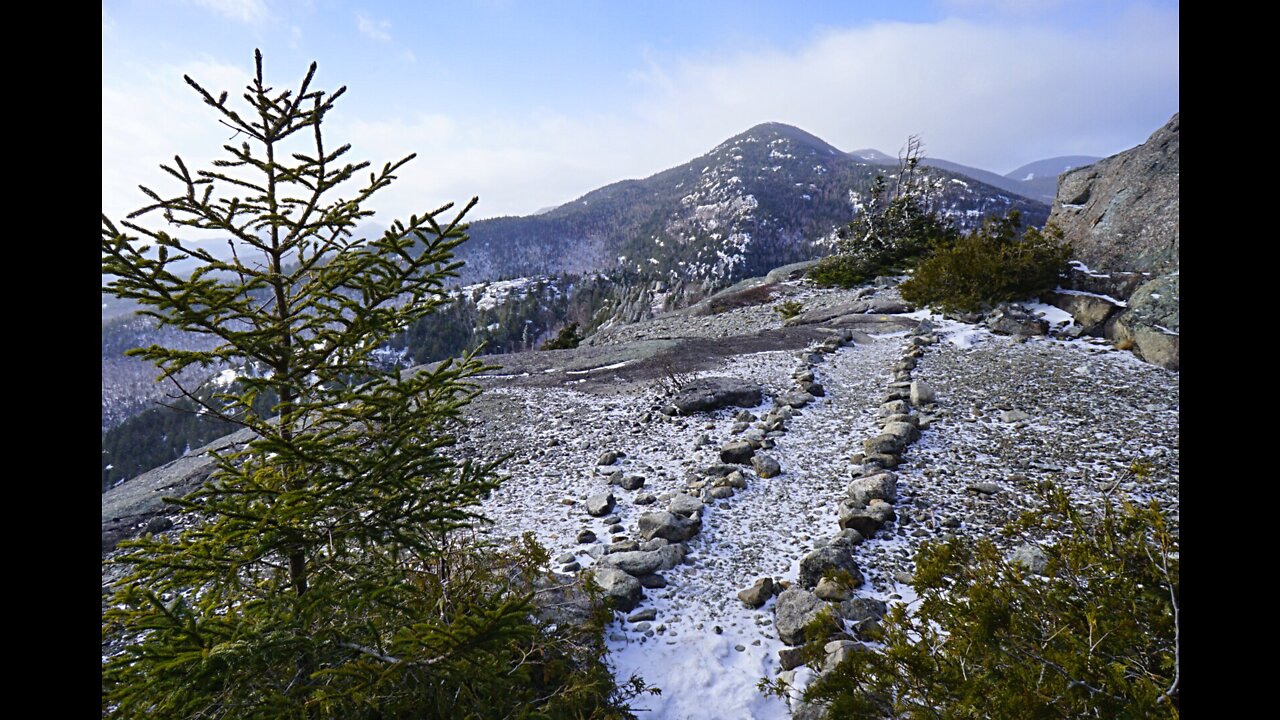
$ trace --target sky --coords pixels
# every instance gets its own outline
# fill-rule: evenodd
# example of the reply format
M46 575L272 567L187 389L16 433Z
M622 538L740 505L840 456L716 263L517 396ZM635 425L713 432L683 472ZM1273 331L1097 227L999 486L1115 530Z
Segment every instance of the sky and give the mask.
M808 0L803 3L742 0L524 0L346 2L342 0L107 0L102 7L102 211L115 220L147 203L139 183L164 194L178 189L158 166L179 154L189 167L207 167L233 134L183 81L184 73L211 90L237 98L253 73L255 47L262 50L267 84L296 87L312 61L319 63L313 89L348 88L324 122L327 145L353 144L349 157L381 164L418 153L370 203L380 223L480 197L469 219L534 213L624 178L642 178L691 160L755 124L773 121L795 125L846 151L873 147L894 156L910 134L922 137L925 155L1005 174L1030 161L1062 155L1106 156L1140 144L1179 110L1179 22L1177 1L1077 0Z

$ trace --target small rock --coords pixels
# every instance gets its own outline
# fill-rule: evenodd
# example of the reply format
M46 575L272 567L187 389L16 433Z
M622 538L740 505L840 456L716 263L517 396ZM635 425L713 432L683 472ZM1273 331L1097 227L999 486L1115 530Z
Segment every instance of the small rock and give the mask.
M754 455L755 452L750 443L742 441L729 442L721 448L720 455L722 462L726 463L745 464L749 462Z
M656 619L657 610L654 608L647 608L631 614L627 617L627 621L635 623L643 621L651 621Z
M576 539L578 543L583 544L595 542L597 538L594 532L590 530L582 530L577 534Z
M615 451L607 451L601 454L597 462L597 466L606 466L615 464L619 458L619 453Z
M904 439L896 435L886 434L881 434L868 439L863 442L864 453L868 456L883 454L891 454L899 452L905 445Z
M779 661L780 667L785 671L792 670L804 664L803 655L803 648L795 647L784 647L778 651Z
M145 527L144 532L152 534L160 533L171 529L174 525L173 521L168 517L164 516L158 516L151 519Z
M781 395L777 399L777 403L792 408L801 408L813 401L814 396L804 392L792 392Z
M910 390L910 401L913 406L919 407L936 401L936 392L932 386L923 381L916 380L911 383Z
M1030 572L1043 575L1047 565L1048 559L1044 552L1037 546L1030 544L1024 544L1016 548L1009 560L1011 564L1021 567Z
M581 568L581 564L575 561L566 564L561 568L561 572L566 573L571 573L579 571Z
M1002 488L998 484L991 482L980 482L976 483L972 483L967 486L967 489L981 494L990 495L1001 492Z
M645 478L638 475L627 475L622 478L618 484L624 489L630 491L637 490L645 485Z
M575 561L577 556L573 553L567 552L562 554L556 558L556 562L561 563L567 563Z
M594 495L588 498L586 505L587 510L590 515L599 517L609 514L615 506L616 499L611 492L607 492Z
M884 403L880 406L882 415L909 414L910 408L906 401L900 400L896 400Z
M735 493L734 488L727 486L714 487L709 492L709 496L714 499L727 499L733 497Z
M780 465L777 460L767 455L760 454L752 457L752 463L756 473L761 478L769 478L777 476L781 473Z
M766 577L757 580L751 588L745 589L737 593L738 598L748 607L753 608L757 608L763 605L774 593L774 584L772 578Z
M1008 410L1000 413L999 417L1002 422L1011 423L1022 421L1030 419L1030 415L1020 410Z

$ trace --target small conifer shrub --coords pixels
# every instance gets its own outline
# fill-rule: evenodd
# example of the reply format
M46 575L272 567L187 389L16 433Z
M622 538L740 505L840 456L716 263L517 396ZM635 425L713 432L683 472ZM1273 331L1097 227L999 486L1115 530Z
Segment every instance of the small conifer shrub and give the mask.
M914 585L920 601L910 609L895 605L883 621L883 641L870 652L855 652L805 690L807 702L826 706L827 718L1179 718L1179 533L1155 501L1145 504L1108 495L1091 511L1077 506L1063 489L1047 484L1040 488L1042 505L1005 529L1008 534L1052 539L1040 545L1048 561L1039 575L1009 558L989 539L925 543L917 553ZM828 633L816 632L802 654L811 667L821 668ZM781 695L788 690L782 683L761 681L765 692ZM1134 474L1141 478L1146 469L1135 463Z
M1067 270L1071 254L1071 246L1061 243L1061 231L1051 225L1042 231L1028 227L1019 238L1020 215L1016 210L1001 218L989 218L980 229L938 247L920 261L911 278L900 285L903 299L919 306L930 306L946 311L981 312L1001 302L1027 299L1053 290Z

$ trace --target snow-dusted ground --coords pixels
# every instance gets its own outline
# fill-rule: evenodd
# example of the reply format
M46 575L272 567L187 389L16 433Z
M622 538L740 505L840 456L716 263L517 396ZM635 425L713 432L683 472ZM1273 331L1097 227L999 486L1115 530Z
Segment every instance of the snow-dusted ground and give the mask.
M609 647L619 677L637 674L664 691L660 697L640 699L638 706L661 718L787 718L786 704L760 695L755 683L777 672L777 651L783 646L772 630L772 600L758 611L746 608L735 595L762 575L795 580L800 559L818 537L835 534L836 505L848 482L849 457L875 427L875 413L899 342L887 339L841 349L817 371L829 394L798 413L770 453L782 464L783 474L766 480L752 477L749 488L706 509L702 532L686 544L691 552L685 564L662 573L670 585L649 591L638 609L656 608L658 618L642 626L621 620L609 629ZM489 390L545 419L523 430L510 428L535 449L526 463L513 465L505 489L484 508L505 535L532 532L556 555L573 551L584 568L594 562L574 540L579 529L592 529L603 541L609 537L602 520L587 515L581 504L587 496L610 488L618 499L616 512L632 538L639 514L663 506L637 506L630 500L647 491L662 496L683 490L688 472L718 462L718 447L732 438L733 411L725 410L697 418L632 424L655 404L648 397L600 397L571 390L545 389ZM720 369L699 374L727 375L758 382L771 394L793 390L790 375L798 362L792 352L763 352L728 359ZM646 485L634 493L609 487L593 466L601 452L613 449L628 455L616 469L645 476ZM693 439L705 432L712 443L695 449ZM518 438L490 436L492 441L504 446ZM754 413L765 413L773 401L768 398ZM576 505L562 505L563 498L575 498ZM561 444L547 448L552 438L561 438Z
M956 534L991 537L1001 544L1014 544L996 531L1035 502L1034 486L1047 478L1065 486L1084 504L1117 489L1136 499L1154 498L1178 517L1178 376L1092 339L1070 341L1042 338L1019 342L975 326L934 318L941 342L928 348L913 375L938 389L936 420L906 452L899 470L899 519L857 549L867 582L858 593L888 601L912 602L912 589L901 582L921 541ZM749 488L706 509L701 533L689 541L686 563L663 573L668 587L648 590L637 610L655 609L656 619L631 624L621 613L606 631L611 660L620 679L640 675L663 694L638 698L635 707L651 718L787 718L786 703L760 695L757 682L777 675L780 643L772 629L774 599L758 610L747 609L735 596L761 576L795 580L800 556L837 531L836 506L849 481L852 455L877 431L876 416L905 339L902 333L886 333L828 355L815 372L828 393L796 415L770 454L781 463L783 474L766 480L748 473ZM735 409L687 418L668 418L657 413L667 384L696 376L690 375L643 384L622 382L606 391L575 378L558 387L492 387L481 397L504 412L480 413L472 449L486 455L514 451L509 481L485 506L499 536L533 532L555 557L589 566L595 562L574 536L590 528L603 544L612 540L603 519L589 516L583 506L587 496L611 489L625 538L634 538L639 514L665 507L666 498L685 487L698 469L718 462L718 448L729 439ZM735 310L712 317L666 317L627 328L603 344L666 336L713 337L781 326L781 321L768 305ZM696 375L726 375L761 383L767 395L756 415L770 409L773 395L794 389L790 374L799 362L793 350L726 356L721 365ZM605 473L618 469L647 478L637 492L606 485ZM846 292L803 290L806 310L847 300ZM1136 458L1148 461L1154 470L1145 482L1125 477L1124 471ZM620 465L596 468L597 457L608 449L626 453ZM655 505L639 506L632 501L645 492L659 496ZM993 495L970 488L979 482L998 485ZM1036 307L1057 322L1056 308ZM694 443L704 433L709 444Z

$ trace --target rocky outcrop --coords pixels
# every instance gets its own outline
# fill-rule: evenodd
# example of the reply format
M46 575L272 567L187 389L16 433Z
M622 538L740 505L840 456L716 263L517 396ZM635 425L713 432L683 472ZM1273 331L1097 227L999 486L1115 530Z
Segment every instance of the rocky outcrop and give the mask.
M1065 290L1049 299L1053 304L1071 313L1085 334L1102 334L1118 346L1131 349L1142 359L1168 369L1179 369L1179 117L1177 113L1142 145L1062 175L1049 222L1059 226L1084 267L1075 267Z
M1169 122L1150 137L1144 144L1060 176L1057 195L1048 221L1063 229L1065 240L1073 245L1076 256L1096 272L1133 271L1160 275L1177 269L1179 245L1179 116L1175 113Z
M1138 356L1146 361L1173 370L1179 369L1179 274L1175 272L1158 278L1139 287L1128 301L1128 308L1108 324L1107 336L1122 347L1131 347Z

